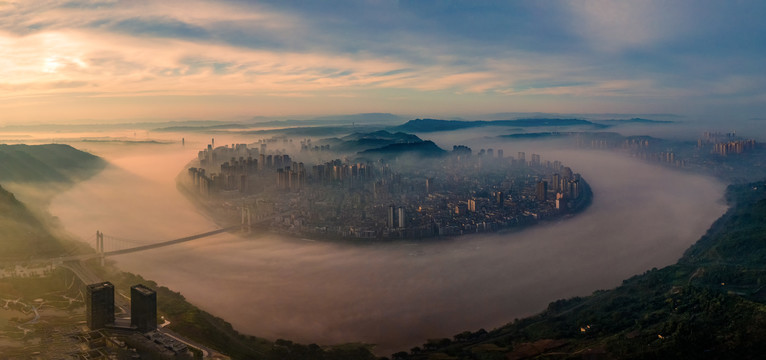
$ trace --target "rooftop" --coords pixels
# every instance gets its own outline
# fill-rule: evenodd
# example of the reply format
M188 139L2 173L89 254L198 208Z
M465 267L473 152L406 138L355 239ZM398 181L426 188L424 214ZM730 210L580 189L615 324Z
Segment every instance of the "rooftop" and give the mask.
M115 287L110 282L106 281L107 282L96 283L87 285L88 289L93 290L101 290L106 288L110 288L112 289Z
M155 294L155 291L141 284L139 284L131 287L131 289L135 290L139 292L144 295L148 295L147 296Z

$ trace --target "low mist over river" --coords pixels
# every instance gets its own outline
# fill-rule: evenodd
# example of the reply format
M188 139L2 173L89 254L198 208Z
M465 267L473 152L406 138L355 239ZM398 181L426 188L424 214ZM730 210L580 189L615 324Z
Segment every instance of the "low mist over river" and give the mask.
M489 329L544 309L552 301L616 286L626 277L675 262L726 209L722 201L724 185L712 179L656 166L621 155L601 152L538 150L545 160L560 160L587 179L594 193L593 204L585 212L570 218L540 225L518 232L456 238L422 243L397 243L360 246L309 241L268 234L241 237L236 234L224 234L174 246L112 258L122 270L134 272L184 294L192 303L232 323L240 332L273 339L284 338L307 343L365 342L379 344L376 353L387 354L423 343L428 338L449 337L464 330ZM204 145L187 143L185 148L178 144L127 147L118 151L94 148L94 152L114 164L101 173L53 199L50 209L67 230L87 241L98 230L125 243L162 241L215 229L215 225L176 190L174 178ZM505 146L505 153L511 155L524 145Z

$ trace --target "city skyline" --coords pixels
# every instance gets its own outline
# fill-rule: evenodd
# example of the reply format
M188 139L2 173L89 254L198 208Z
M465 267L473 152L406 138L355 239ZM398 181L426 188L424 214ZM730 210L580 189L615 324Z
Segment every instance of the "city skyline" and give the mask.
M766 94L760 60L764 52L763 3L673 2L485 2L479 5L469 2L300 2L196 1L191 2L105 1L6 1L0 3L0 54L3 60L0 85L0 109L5 115L1 124L52 123L92 121L118 121L250 119L259 116L311 116L375 112L388 112L414 117L471 117L504 112L678 114L693 120L702 117L750 120L760 118Z

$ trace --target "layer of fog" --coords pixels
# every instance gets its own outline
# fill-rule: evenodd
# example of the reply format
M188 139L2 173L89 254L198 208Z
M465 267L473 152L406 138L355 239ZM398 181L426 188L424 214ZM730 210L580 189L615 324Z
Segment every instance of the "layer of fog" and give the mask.
M544 160L560 160L584 176L595 193L593 204L584 214L514 233L468 236L436 242L355 246L293 239L271 234L242 237L235 234L225 234L171 247L113 258L121 269L138 273L181 292L194 304L229 321L241 332L274 339L285 338L303 342L330 343L359 341L379 344L378 353L386 354L420 344L428 338L448 337L464 330L488 329L542 310L551 301L613 287L631 275L673 263L726 209L721 200L724 185L714 180L648 164L624 156L599 152L551 150L537 142L489 143L485 133L451 133L447 136L424 136L451 150L451 144L465 143L476 151L481 147L503 148L507 157L521 151L540 153ZM89 149L113 162L106 171L55 198L50 208L69 231L88 241L98 229L123 244L162 241L212 229L217 226L175 190L174 178L205 144L201 138L191 144L188 137L186 147L177 144L114 148L107 145Z

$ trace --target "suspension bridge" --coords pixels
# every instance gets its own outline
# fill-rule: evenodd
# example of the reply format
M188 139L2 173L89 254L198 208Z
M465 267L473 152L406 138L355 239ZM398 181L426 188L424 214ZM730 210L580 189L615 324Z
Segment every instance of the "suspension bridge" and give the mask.
M218 229L170 240L155 242L148 242L144 240L129 239L115 236L108 236L97 230L95 236L89 237L88 242L95 241L96 253L68 255L49 259L43 259L43 261L52 261L60 264L86 260L100 257L103 265L105 257L132 253L150 250L183 243L212 236L226 232L233 231L239 229L244 233L249 233L253 226L261 225L278 218L289 215L292 211L285 212L261 218L254 221L251 218L249 210L245 209L242 214L242 224Z
M111 236L107 236L97 230L96 237L97 250L104 256L109 256L125 254L154 249L182 243L211 236L226 232L235 230L240 228L240 226L231 226L233 227L222 228L206 232L171 240L154 243L146 244L138 240L127 239ZM111 240L112 245L110 251L105 245L104 239Z

